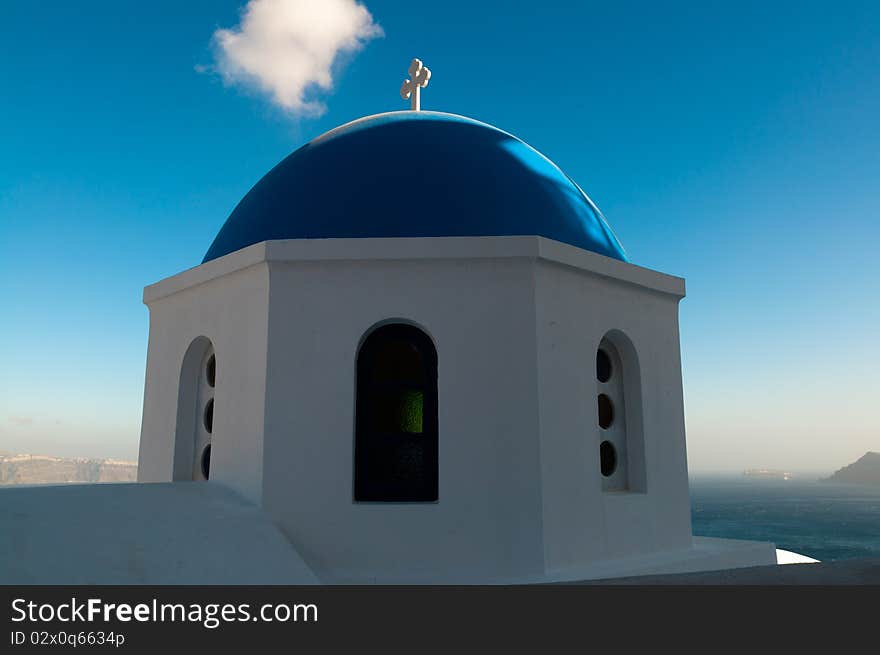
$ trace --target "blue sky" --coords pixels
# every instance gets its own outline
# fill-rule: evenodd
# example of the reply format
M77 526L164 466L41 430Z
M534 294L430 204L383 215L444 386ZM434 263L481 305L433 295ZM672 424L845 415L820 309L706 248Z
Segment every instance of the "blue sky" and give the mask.
M136 458L149 316L140 299L143 286L197 264L234 205L267 170L306 140L358 116L407 107L397 94L411 57L420 56L434 73L422 107L470 115L512 132L548 156L583 187L604 213L635 263L685 277L689 288L681 313L689 456L692 471L762 466L823 470L842 466L870 449L880 450L880 263L876 254L880 240L880 6L876 3L557 3L365 1L384 34L335 61L332 90L312 95L327 106L322 116L292 116L259 92L226 83L214 70L213 31L236 26L243 1L4 3L0 26L0 451Z

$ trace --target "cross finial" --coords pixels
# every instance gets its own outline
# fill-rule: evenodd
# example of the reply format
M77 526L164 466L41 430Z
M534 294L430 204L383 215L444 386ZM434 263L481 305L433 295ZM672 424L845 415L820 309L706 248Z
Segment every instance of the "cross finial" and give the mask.
M404 81L401 87L400 94L403 99L411 99L411 109L414 111L420 111L420 89L426 87L431 76L431 72L423 63L420 59L414 58L411 63L408 70L409 78Z

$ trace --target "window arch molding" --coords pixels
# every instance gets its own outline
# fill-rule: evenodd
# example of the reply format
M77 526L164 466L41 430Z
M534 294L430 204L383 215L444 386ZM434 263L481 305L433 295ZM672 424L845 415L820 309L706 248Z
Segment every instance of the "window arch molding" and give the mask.
M430 341L436 353L436 342L432 333L426 326L419 322L405 317L390 317L376 322L364 331L359 340L355 354L355 363L360 352L364 344L376 330L389 325L399 325L408 326L416 329L425 334Z
M355 392L353 498L355 502L434 502L438 500L438 421L437 354L433 339L421 325L407 319L386 319L370 327L360 339L355 357Z

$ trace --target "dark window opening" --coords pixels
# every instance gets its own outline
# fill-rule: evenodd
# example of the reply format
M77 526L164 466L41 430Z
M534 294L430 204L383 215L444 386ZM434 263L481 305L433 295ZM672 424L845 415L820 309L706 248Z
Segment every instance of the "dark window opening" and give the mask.
M367 337L358 354L357 371L354 492L355 501L392 502L430 502L438 500L437 352L426 334L412 325L392 324L378 328Z

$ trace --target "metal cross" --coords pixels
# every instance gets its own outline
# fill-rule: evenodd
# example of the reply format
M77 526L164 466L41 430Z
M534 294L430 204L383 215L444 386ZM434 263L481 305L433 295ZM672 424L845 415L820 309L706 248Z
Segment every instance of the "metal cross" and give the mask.
M420 111L420 89L426 87L431 76L431 72L428 68L424 66L421 60L414 58L411 63L408 70L409 78L404 81L400 90L400 94L403 99L411 99L411 109L414 111Z

